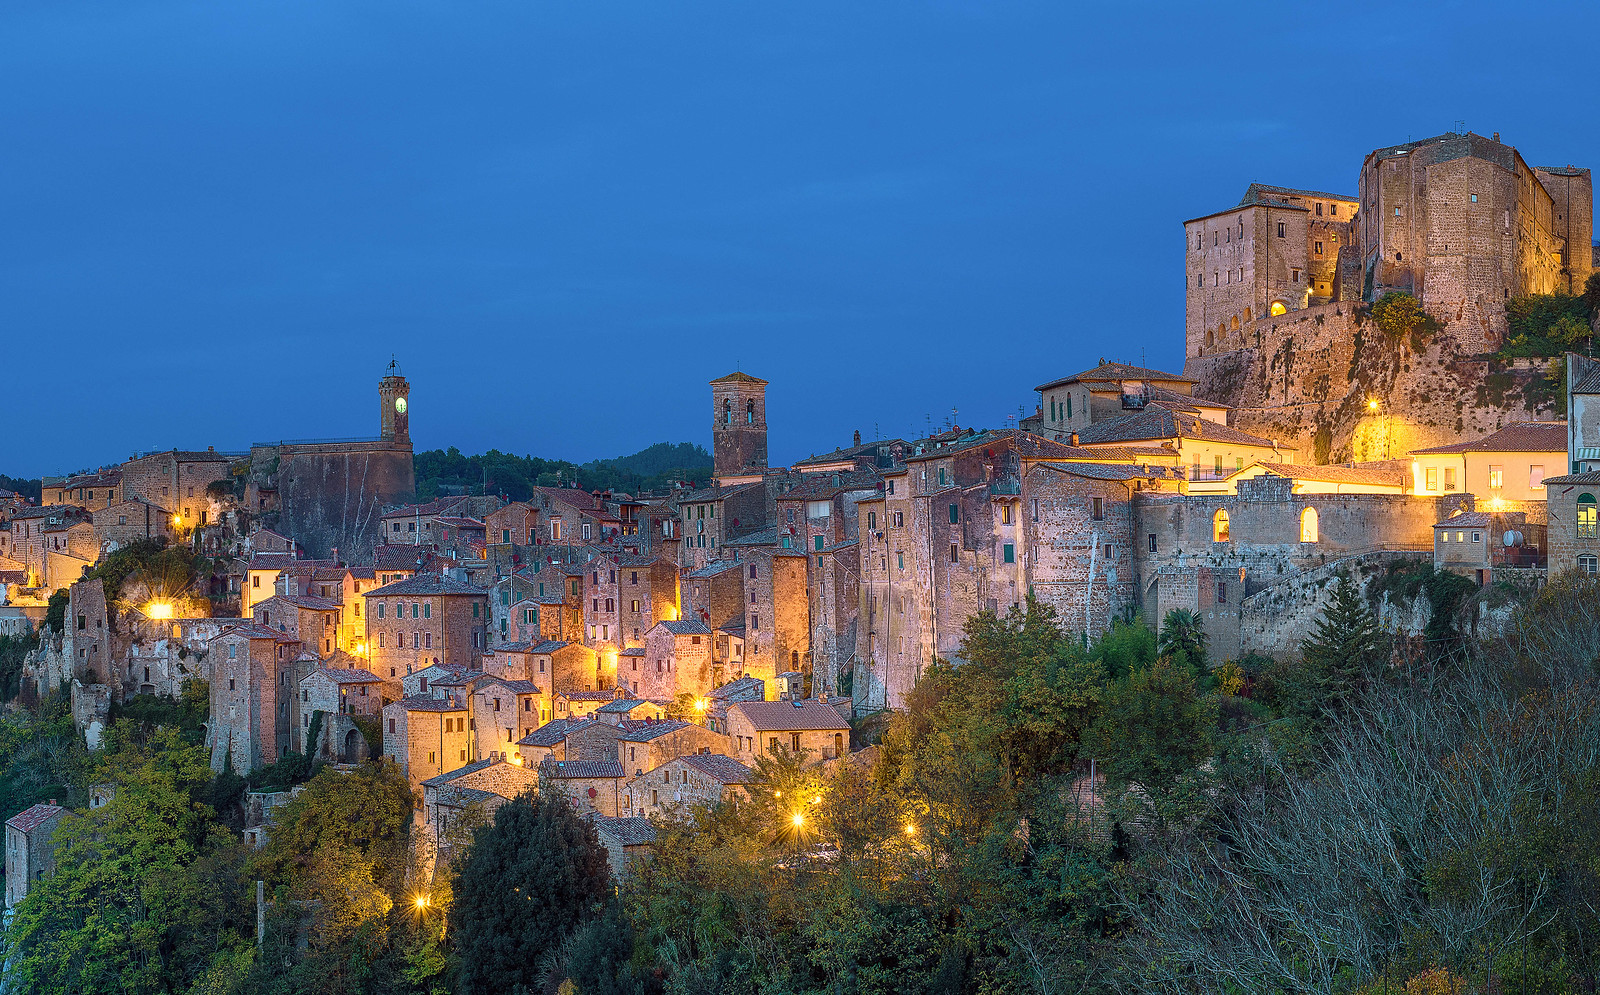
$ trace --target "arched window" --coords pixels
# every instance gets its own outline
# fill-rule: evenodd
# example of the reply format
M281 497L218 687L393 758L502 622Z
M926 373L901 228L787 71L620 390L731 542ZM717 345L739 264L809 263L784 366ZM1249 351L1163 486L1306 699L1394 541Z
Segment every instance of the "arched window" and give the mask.
M1581 493L1577 500L1577 537L1595 538L1600 535L1600 515L1597 515L1597 506L1595 496L1589 493Z
M1231 317L1230 328L1236 330L1240 327L1240 315L1235 315Z
M1279 301L1274 301L1269 308L1271 316L1280 316L1286 314L1287 308L1283 302Z
M1245 307L1243 314L1243 320L1249 323L1252 319L1252 309L1249 307Z
M1210 349L1214 344L1214 333L1208 330L1205 336L1205 346Z
M1319 520L1317 512L1314 508L1308 507L1302 511L1300 522L1300 542L1305 543L1315 543L1319 541Z
M724 424L731 424L731 399L724 399Z
M1213 518L1213 542L1231 542L1228 512L1218 509Z
M754 424L755 409L754 400L747 401L747 424Z

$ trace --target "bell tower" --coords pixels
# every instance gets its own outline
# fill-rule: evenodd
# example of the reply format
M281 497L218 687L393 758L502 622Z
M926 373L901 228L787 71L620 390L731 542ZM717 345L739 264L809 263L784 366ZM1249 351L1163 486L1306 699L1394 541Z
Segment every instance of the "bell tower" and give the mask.
M765 414L765 389L768 382L741 372L735 372L711 382L714 413L713 436L714 476L719 479L758 473L767 468L768 454Z
M409 384L392 358L379 385L380 401L380 437L385 441L410 444L408 421Z

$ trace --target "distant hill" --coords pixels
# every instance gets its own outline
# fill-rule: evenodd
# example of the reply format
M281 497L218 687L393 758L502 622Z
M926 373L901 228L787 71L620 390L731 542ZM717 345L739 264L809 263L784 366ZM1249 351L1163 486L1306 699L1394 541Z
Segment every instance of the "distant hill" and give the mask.
M414 458L419 500L450 494L501 494L513 500L523 500L531 495L533 486L565 486L575 480L584 490L610 490L630 493L665 488L678 479L700 484L709 480L713 458L698 444L661 442L628 456L577 464L567 461L507 454L492 450L481 455L467 456L454 447L417 453Z
M37 504L41 499L41 480L37 478L32 479L14 478L0 473L0 489L10 490L29 498ZM707 459L709 466L709 457Z

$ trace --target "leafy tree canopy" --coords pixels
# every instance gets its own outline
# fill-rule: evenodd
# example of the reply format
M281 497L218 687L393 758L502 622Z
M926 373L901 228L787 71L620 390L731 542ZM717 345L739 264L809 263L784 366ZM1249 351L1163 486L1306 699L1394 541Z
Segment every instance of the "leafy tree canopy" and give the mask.
M679 479L701 484L709 479L712 459L700 445L685 443L670 444L663 441L630 456L578 464L568 461L507 454L494 450L475 456L465 456L455 447L418 453L414 459L419 497L426 499L447 494L502 494L513 500L526 500L535 486L577 486L589 492L597 489L636 493L640 490L662 488Z

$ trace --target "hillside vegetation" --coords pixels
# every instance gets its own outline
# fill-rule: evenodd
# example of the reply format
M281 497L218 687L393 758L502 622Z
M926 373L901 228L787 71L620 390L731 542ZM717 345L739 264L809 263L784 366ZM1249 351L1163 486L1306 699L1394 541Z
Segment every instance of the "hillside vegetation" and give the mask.
M580 464L565 461L507 454L492 450L482 455L466 456L454 447L418 453L414 456L418 498L424 500L447 494L499 494L514 500L526 500L535 486L566 486L575 481L583 490L611 490L629 493L667 487L676 479L701 484L709 480L712 458L699 444L661 442L629 456Z

